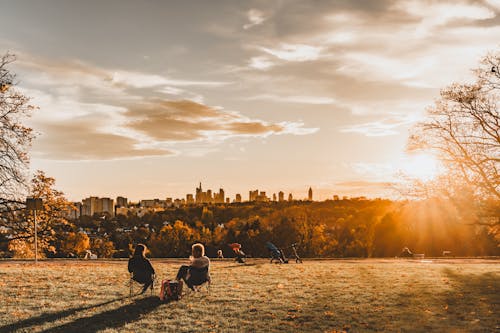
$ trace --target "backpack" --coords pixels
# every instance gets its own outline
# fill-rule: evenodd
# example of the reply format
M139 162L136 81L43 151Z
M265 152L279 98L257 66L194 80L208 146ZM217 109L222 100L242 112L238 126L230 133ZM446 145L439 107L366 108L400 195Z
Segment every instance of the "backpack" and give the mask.
M175 300L179 300L181 298L182 286L180 282L176 280L168 280L168 279L162 281L160 295L160 300L165 301Z

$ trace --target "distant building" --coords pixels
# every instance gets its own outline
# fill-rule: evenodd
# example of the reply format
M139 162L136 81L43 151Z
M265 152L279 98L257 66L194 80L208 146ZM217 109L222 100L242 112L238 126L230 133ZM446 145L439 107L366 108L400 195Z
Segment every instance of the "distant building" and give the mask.
M284 192L280 191L278 194L278 198L279 202L283 202L284 200Z
M197 204L202 203L209 203L213 202L212 193L211 189L205 192L202 189L201 181L199 187L199 188L196 188L195 201Z
M140 206L146 208L164 208L167 206L167 202L159 199L146 199L140 201Z
M257 195L256 201L265 202L269 201L269 198L267 196L265 191L261 191L258 196Z
M237 203L241 203L242 201L242 199L241 194L237 193L239 194L236 194L235 198L235 202Z
M114 217L114 200L109 198L90 197L82 200L82 204L81 215L86 215L91 216L97 213L107 213Z
M64 216L69 219L77 219L81 216L82 208L82 203L80 202L74 202L72 203L74 207L70 208L69 209L65 211Z
M186 197L186 202L188 205L192 204L196 203L195 202L194 198L192 194L187 194Z
M225 193L223 189L221 187L219 190L219 199L221 203L224 203L225 201Z
M225 201L225 194L223 188L219 189L219 193L214 193L213 200L213 202L218 203L224 203Z
M212 190L208 189L205 193L202 189L202 186L200 181L199 187L196 188L196 192L195 196L194 201L197 204L210 203L223 203L226 201L225 198L225 194L224 189L220 188L218 193L216 192L213 193ZM186 197L186 202L190 204L190 198Z
M124 197L118 196L116 199L116 206L119 207L127 207L128 205L128 199Z
M313 192L311 186L308 191L308 201L313 201Z
M251 191L253 190L249 191L249 201L256 201L259 194L259 191L257 190Z
M276 202L277 200L277 198L276 193L273 193L273 201Z
M291 192L288 197L288 201L293 201L293 197Z
M110 198L102 198L99 201L99 203L98 207L100 208L100 212L107 213L111 215L112 216L114 216L114 200Z
M98 212L97 201L100 199L97 197L90 197L82 200L82 210L81 214L84 215L91 216L95 213Z
M339 195L334 195L333 198L333 200L338 201L340 200Z

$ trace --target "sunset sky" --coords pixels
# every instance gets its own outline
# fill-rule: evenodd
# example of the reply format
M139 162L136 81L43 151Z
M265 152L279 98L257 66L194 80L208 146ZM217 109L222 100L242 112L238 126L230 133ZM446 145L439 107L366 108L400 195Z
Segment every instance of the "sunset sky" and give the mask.
M334 194L354 196L394 196L392 189L402 173L425 178L433 174L436 165L429 155L412 156L405 152L408 129L425 115L425 110L439 95L439 90L452 82L471 80L471 70L487 52L500 46L500 0L467 1L145 1L0 1L0 53L11 52L18 56L11 69L17 73L18 86L40 108L28 122L39 134L31 150L31 170L41 169L56 179L56 185L73 201L92 195L110 197L125 196L132 200L186 196L202 181L204 190L224 188L232 200L237 192L248 200L248 190L259 189L271 195L281 190L303 199L309 187L313 188L316 199L326 199Z

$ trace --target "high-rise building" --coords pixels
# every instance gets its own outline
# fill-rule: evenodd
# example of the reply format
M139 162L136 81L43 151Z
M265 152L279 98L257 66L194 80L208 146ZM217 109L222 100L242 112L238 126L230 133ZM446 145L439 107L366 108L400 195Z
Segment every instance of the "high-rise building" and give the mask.
M118 196L116 199L116 206L119 207L127 207L128 205L128 199L124 197Z
M288 197L288 201L293 201L293 197L291 192Z
M196 190L195 199L196 203L200 203L204 202L204 194L202 190L202 186L200 181L199 187L196 188Z
M282 191L281 190L278 194L278 198L279 202L285 201L284 200L284 192Z
M69 208L65 211L65 217L69 219L78 219L81 215L82 207L82 203L80 202L73 202L73 207Z
M277 201L277 198L276 193L273 193L273 201Z
M82 200L82 215L92 216L94 213L98 212L98 202L99 198L97 197L90 197Z
M265 191L261 191L257 197L256 200L258 201L265 202L269 201L269 198L267 196Z
M313 201L313 192L311 186L308 191L308 201Z
M225 193L223 189L221 187L219 190L219 199L221 203L224 203L225 201Z
M253 190L255 191L249 191L249 201L256 201L259 194L259 191L257 190Z
M195 202L198 203L212 203L214 202L214 198L212 196L212 191L210 190L205 191L207 192L203 192L201 184L201 181L200 184L199 188L196 188Z
M112 216L114 216L114 200L109 198L90 197L82 200L82 215L86 215L91 216L97 213L104 213L104 212L108 213Z
M236 194L235 198L235 202L240 203L242 202L242 199L241 194L237 193L239 194Z
M195 203L194 198L192 194L187 194L186 197L186 202L189 206L189 204L193 204Z
M99 207L100 205L101 211L99 212L104 212L108 213L112 216L114 216L114 200L110 198L101 198Z

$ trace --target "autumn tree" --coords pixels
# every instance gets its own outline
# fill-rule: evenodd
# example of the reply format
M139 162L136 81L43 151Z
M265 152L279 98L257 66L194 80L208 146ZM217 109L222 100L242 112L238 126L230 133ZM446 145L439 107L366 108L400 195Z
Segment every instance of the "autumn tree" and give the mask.
M475 70L476 77L474 83L462 84L455 83L441 91L440 98L433 107L428 108L428 118L415 127L409 141L409 149L414 150L422 149L436 152L447 168L447 176L446 180L441 179L441 189L448 191L451 196L465 187L471 188L476 195L493 197L500 201L500 179L499 175L500 159L500 114L498 109L500 100L500 50L489 54L483 59L479 68Z
M43 171L37 171L32 179L29 194L34 198L41 198L43 202L43 209L37 212L37 223L38 227L37 232L39 245L39 249L42 251L48 248L56 239L57 233L63 232L67 229L72 230L66 217L67 213L75 207L64 196L63 192L59 191L54 188L55 182L54 178L46 176ZM17 214L10 220L9 225L12 230L11 240L31 242L34 236L33 219L34 217L32 213L24 210Z
M84 255L86 251L90 249L90 240L87 234L80 232L69 232L60 236L58 240L60 244L58 251L66 256L72 254L78 256Z
M189 255L192 243L196 236L194 230L182 221L178 220L172 225L165 225L159 232L152 235L148 245L153 256L158 257L185 257Z
M29 102L29 98L16 89L15 75L9 70L8 65L15 61L15 56L9 53L7 53L0 58L0 214L0 223L5 225L12 214L23 203L19 200L25 192L27 188L26 179L26 173L29 161L28 149L34 137L32 129L22 124L22 120L31 114L34 108Z

